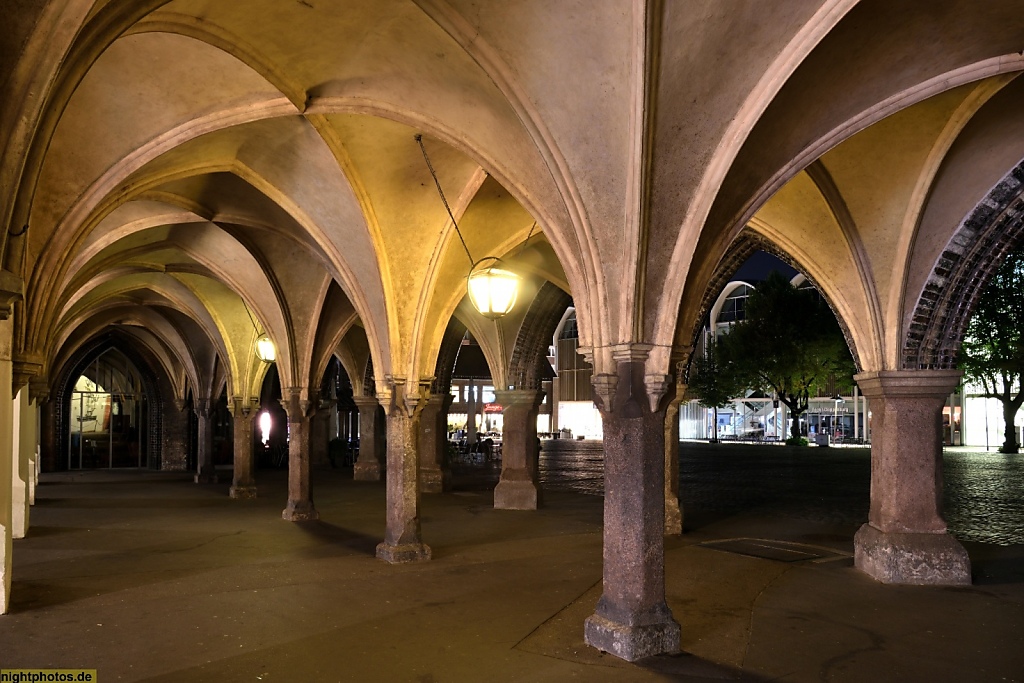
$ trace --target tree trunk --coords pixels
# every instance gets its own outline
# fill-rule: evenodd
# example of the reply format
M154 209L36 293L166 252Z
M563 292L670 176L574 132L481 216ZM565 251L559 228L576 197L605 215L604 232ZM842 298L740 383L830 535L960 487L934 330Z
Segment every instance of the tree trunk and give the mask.
M1019 452L1019 445L1017 441L1016 427L1014 423L1016 415L1018 409L1012 401L1004 400L1002 403L1003 407L1004 429L1004 445L999 449L1001 453L1014 454Z
M790 407L790 412L792 420L792 424L790 430L792 439L799 439L802 435L800 431L800 423L799 418L802 412L796 412Z
M712 443L718 443L718 410L717 406L713 408L714 423L712 435L711 440Z

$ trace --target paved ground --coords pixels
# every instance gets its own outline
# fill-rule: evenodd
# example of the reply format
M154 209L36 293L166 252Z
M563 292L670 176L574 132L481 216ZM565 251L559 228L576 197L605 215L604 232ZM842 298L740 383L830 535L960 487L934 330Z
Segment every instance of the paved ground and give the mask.
M99 669L100 681L716 681L1024 681L1024 545L965 542L974 563L975 585L966 589L882 586L853 569L849 556L858 514L843 510L844 493L860 484L799 474L778 475L788 456L777 450L762 459L761 476L753 475L752 451L722 450L682 491L702 491L686 508L688 532L666 542L667 591L671 608L682 626L682 654L628 664L584 646L581 627L601 592L601 497L565 491L547 490L544 509L534 512L494 511L485 471L463 472L461 492L423 497L423 535L435 552L432 562L394 567L375 560L372 551L384 532L384 485L352 482L350 471L313 471L320 523L292 524L280 520L285 488L285 472L259 472L261 499L249 503L229 500L226 485L198 486L179 474L100 472L43 477L29 537L15 542L13 613L0 618L0 667L83 667ZM766 491L793 491L774 504L764 491L749 492L740 484L745 476L774 483ZM809 486L819 492L813 504L793 506ZM743 466L728 474L729 453Z

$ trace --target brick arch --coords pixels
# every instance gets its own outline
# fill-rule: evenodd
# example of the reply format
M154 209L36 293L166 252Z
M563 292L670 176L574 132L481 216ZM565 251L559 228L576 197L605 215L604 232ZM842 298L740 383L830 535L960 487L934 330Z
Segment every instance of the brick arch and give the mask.
M449 320L441 342L435 368L435 375L432 385L432 393L446 395L450 393L453 374L462 341L468 328L453 316Z
M535 297L519 329L509 366L508 379L517 389L541 389L543 363L547 362L547 349L550 345L553 335L567 308L573 304L572 298L563 290L550 282L545 281Z
M952 369L968 322L984 289L1009 252L1024 241L1024 161L1020 161L965 218L940 255L919 297L904 341L901 361L903 369Z
M839 324L858 371L862 369L861 362L846 321L839 315L835 313L836 308L828 295L806 271L796 259L772 241L749 228L745 228L731 245L721 260L706 288L701 303L699 313L689 334L690 348L697 348L699 337L702 327L719 295L742 264L756 251L764 251L793 267L811 283L828 304ZM682 362L685 371L679 373L688 380L694 354L691 352L688 358Z
M153 370L162 366L146 356L129 336L115 331L110 331L96 337L80 348L76 354L65 363L54 384L53 406L55 421L57 426L55 464L63 462L62 455L68 452L70 437L70 418L69 401L78 378L95 359L107 350L114 349L123 354L135 367L139 374L147 400L148 424L147 445L150 467L163 468L163 417L165 407L173 405L169 379ZM163 377L165 381L160 383L159 377Z

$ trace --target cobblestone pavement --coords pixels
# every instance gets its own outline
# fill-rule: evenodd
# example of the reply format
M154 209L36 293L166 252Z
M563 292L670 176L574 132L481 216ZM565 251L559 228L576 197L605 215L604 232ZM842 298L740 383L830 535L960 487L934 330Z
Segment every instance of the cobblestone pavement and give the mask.
M868 518L870 474L870 449L866 447L816 448L793 449L780 446L683 442L680 451L680 498L684 507L688 526L698 526L738 514L774 515L823 522L854 529ZM1024 455L1005 455L980 449L959 448L947 450L944 455L944 515L951 531L959 540L1004 545L1024 544ZM540 478L544 489L603 495L603 467L601 443L592 441L546 441L540 457ZM465 486L492 487L499 474L498 463L457 471Z

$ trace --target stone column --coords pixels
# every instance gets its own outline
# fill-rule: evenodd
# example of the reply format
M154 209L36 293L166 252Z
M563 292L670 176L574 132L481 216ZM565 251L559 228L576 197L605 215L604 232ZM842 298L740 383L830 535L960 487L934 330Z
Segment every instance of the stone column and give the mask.
M38 379L30 382L29 389L29 397L32 404L32 411L34 423L34 448L30 458L30 476L29 499L30 505L34 505L39 473L41 468L44 433L43 424L43 417L46 406L50 404L48 399L49 391L48 385L44 380Z
M675 395L667 407L664 427L665 445L665 526L664 534L669 535L681 535L683 528L683 514L679 502L679 414L680 404L684 399L687 387L685 384L677 384Z
M971 566L966 550L946 531L946 524L941 515L942 481L942 408L949 393L959 382L961 372L953 370L867 372L854 376L864 396L871 401L873 413L871 460L871 499L868 523L862 526L855 536L855 567L884 583L962 585L971 584Z
M558 422L559 418L560 382L560 378L556 376L551 381L551 388L549 396L550 411L549 432L553 434L559 431L559 426Z
M420 531L417 439L419 415L425 401L421 396L427 392L423 386L417 394L415 385L410 389L403 378L389 379L390 394L388 398L387 427L387 507L385 540L376 547L376 557L390 563L402 563L430 559L431 549L422 542Z
M353 399L359 409L359 450L358 459L354 466L353 478L358 481L381 481L384 471L384 452L385 444L381 442L379 423L381 407L376 397L360 396Z
M12 439L12 513L11 526L13 539L25 538L29 526L30 510L30 455L34 451L35 429L32 420L27 387L23 387L17 394L12 403L13 410L11 435Z
M537 459L538 459L536 422L543 393L538 390L496 390L496 400L503 406L503 425L502 469L499 482L494 490L494 509L536 510L541 501Z
M8 482L0 487L0 615L9 611L12 576L12 487L9 483L13 481L13 440L11 436L14 430L12 389L13 375L12 360L13 320L0 315L0 482Z
M664 498L666 393L670 383L665 375L645 375L646 350L638 345L616 350L613 356L617 374L596 373L592 380L604 427L605 490L603 548L603 592L595 613L585 621L585 639L587 644L631 662L658 653L679 652L680 627L673 618L665 600L664 555Z
M329 465L328 451L330 438L331 414L335 409L335 401L331 400L323 407L318 408L314 413L311 420L311 433L310 442L311 462L315 465Z
M451 473L447 460L447 420L448 410L454 397L449 393L430 395L425 402L420 415L419 450L420 459L419 472L421 491L427 493L440 493L451 489Z
M480 391L473 379L469 379L466 389L467 426L466 427L467 437L466 446L471 446L477 442L476 433L477 435L476 419L478 400Z
M247 402L239 398L234 398L231 407L233 422L233 479L229 494L232 499L253 499L257 497L257 490L254 478L254 421L258 413L258 401Z
M313 504L310 476L310 446L311 402L302 398L303 391L298 388L288 388L282 401L288 417L289 433L288 498L287 506L282 513L283 519L290 521L309 521L316 520L320 517Z
M40 468L50 472L61 470L61 455L65 464L68 453L58 454L58 430L54 398L48 397L42 400L40 407Z
M217 478L213 461L213 432L211 422L211 401L208 397L195 400L194 409L197 420L197 430L198 434L197 443L198 452L197 456L198 470L194 479L196 483L217 483Z

